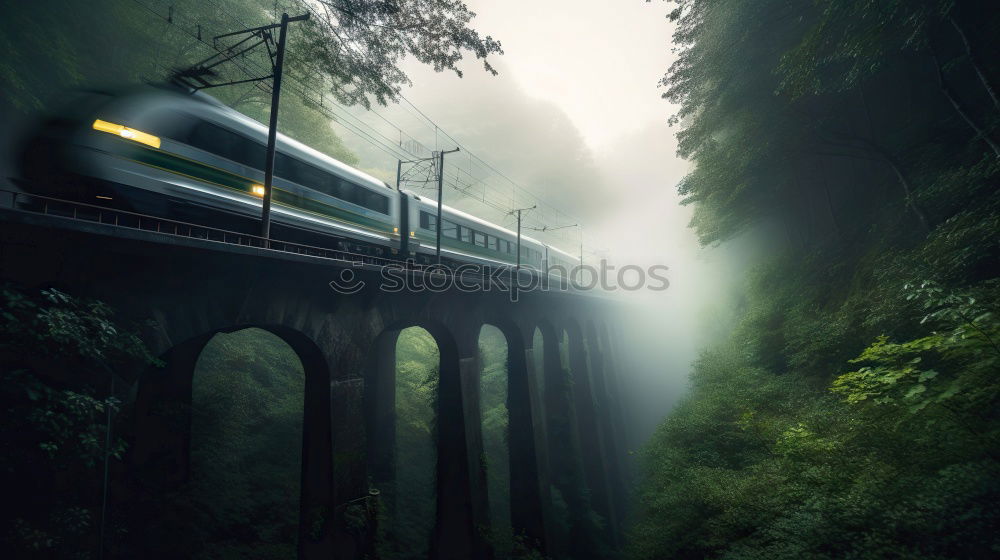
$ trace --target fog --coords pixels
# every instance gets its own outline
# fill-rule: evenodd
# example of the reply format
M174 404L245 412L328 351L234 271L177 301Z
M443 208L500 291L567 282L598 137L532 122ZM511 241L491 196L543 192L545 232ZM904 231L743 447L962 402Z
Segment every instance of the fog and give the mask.
M591 266L606 258L612 265L667 266L670 285L666 291L616 291L627 316L620 334L628 360L623 362L623 377L632 407L626 414L633 430L631 444L641 444L684 391L691 363L708 342L724 335L730 329L732 300L739 297L738 277L755 245L749 238L718 248L702 248L688 226L692 208L681 205L675 186L688 170L688 163L676 157L675 129L666 123L676 108L661 98L657 83L671 63L670 41L672 25L665 17L668 6L641 2L559 1L541 3L521 0L500 3L475 0L467 3L478 14L474 27L501 40L506 54L495 62L500 75L489 76L473 60L465 64L463 79L412 63L407 66L413 85L403 91L410 104L375 109L377 113L351 112L389 137L400 134L387 124L392 123L431 149L451 149L455 140L536 196L542 206L524 217L529 229L581 224L585 259ZM445 202L512 228L513 217L475 198L496 192L505 209L537 203L531 196L507 192L503 182L490 182L470 195L446 188ZM391 183L395 178L395 160L345 129L338 129L369 170ZM571 253L579 253L581 228L569 227L550 232L526 231ZM467 153L449 155L445 168L469 165ZM415 106L441 128L436 131L411 106Z

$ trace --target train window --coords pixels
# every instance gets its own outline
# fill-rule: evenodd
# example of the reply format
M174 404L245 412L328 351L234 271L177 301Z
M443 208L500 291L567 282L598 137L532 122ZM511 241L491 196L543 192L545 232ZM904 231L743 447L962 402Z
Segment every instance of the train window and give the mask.
M330 176L327 182L316 189L335 198L346 200L345 194L351 189L351 184L348 182L336 177Z
M492 236L488 236L488 248L491 250L495 251L499 250L498 241L499 241L497 237Z
M276 155L276 174L283 178L342 200L385 214L389 213L389 197L368 190L287 155L280 153Z
M389 214L389 197L370 191L366 190L366 200L365 207L383 214Z
M347 184L346 196L342 197L347 201L360 206L364 206L365 191L352 184Z
M332 185L336 185L336 180L332 175L292 157L282 153L277 153L275 161L275 174L280 177L303 186L336 196L336 194L330 192Z
M277 152L275 156L275 175L284 179L337 198L383 214L389 214L389 198L342 179L319 168L283 153ZM257 170L263 170L265 166L266 147L241 135L206 121L199 121L192 127L186 139L178 139L192 146L231 160Z
M474 237L474 241L475 245L483 247L487 246L486 245L486 235L477 231L473 232Z
M265 163L266 147L241 135L209 122L205 121L198 121L190 130L186 138L180 140L192 146L241 164L256 169L263 169Z
M462 242L468 243L472 243L472 230L464 226L460 226L460 238Z
M456 239L458 238L458 225L448 220L442 220L442 236L451 238Z
M424 229L432 230L436 230L437 224L436 216L426 212L421 211L420 216L420 227Z
M262 146L238 134L206 121L199 121L191 130L185 141L192 146L244 165L258 169L263 168L266 149Z
M506 253L505 254L509 252L509 242L506 240L502 239L498 240L498 248L499 252L504 253Z

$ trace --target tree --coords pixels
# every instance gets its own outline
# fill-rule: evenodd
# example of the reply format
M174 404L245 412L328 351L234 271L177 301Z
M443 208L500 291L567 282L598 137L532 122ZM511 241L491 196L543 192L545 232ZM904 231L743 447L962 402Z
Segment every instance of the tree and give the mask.
M1000 252L995 233L1000 227L1000 165L988 137L998 118L993 87L1000 65L977 54L995 48L1000 12L988 3L927 0L819 0L815 2L682 0L672 13L679 56L663 81L668 99L679 104L679 152L695 165L677 188L695 208L693 226L704 243L720 242L766 223L787 231L788 243L770 242L748 281L732 338L707 350L692 368L690 392L646 445L638 514L631 532L630 553L633 558L986 558L1000 548L996 535L1000 434L996 405L998 396Z
M98 536L102 531L102 473L107 461L118 461L125 450L125 441L112 433L113 419L120 407L124 384L119 380L131 378L140 368L158 364L133 330L116 321L113 311L103 303L74 297L54 289L31 291L0 284L0 408L3 414L1 433L5 451L0 456L0 469L4 476L4 505L0 510L0 539L11 557L48 557L89 558L98 548ZM118 378L118 390L112 393L113 377Z
M475 16L461 0L323 0L318 3L322 9L307 29L307 37L299 59L311 61L311 66L329 77L333 94L342 102L349 105L360 104L369 107L371 96L380 104L398 100L402 85L411 83L399 65L407 54L439 71L450 70L461 78L462 72L458 65L467 51L482 61L485 70L495 75L496 71L487 58L493 54L502 54L501 44L489 36L483 37L468 25Z

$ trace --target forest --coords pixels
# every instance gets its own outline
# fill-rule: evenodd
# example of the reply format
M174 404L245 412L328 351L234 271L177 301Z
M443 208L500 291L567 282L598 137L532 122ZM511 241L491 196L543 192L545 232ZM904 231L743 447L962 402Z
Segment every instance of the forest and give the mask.
M631 558L993 558L998 554L998 373L1000 369L1000 318L997 314L1000 265L1000 151L997 146L1000 14L992 2L933 0L820 0L815 2L682 0L671 5L678 59L663 79L664 97L682 107L671 121L678 129L679 154L694 164L678 189L695 211L691 225L706 246L758 234L764 247L736 300L740 316L728 339L704 351L693 368L688 395L667 417L642 453L643 473L629 546Z
M592 556L637 559L950 558L1000 557L1000 10L989 0L677 0L667 3L677 59L659 83L664 99L680 108L662 123L676 130L678 154L692 165L676 189L694 211L690 227L704 247L721 251L738 242L754 248L751 271L716 302L737 319L691 366L688 391L632 457L636 464L623 546L612 552L606 540L607 522L590 509L581 481L553 472L553 547L584 549ZM259 328L214 335L196 363L191 407L190 469L193 474L179 494L157 496L157 506L173 510L184 526L156 525L120 506L107 484L130 451L129 425L137 372L163 367L140 334L148 326L123 321L110 306L54 287L30 288L0 278L0 405L6 507L0 508L0 537L14 558L111 558L135 555L133 534L153 535L193 558L295 557L299 535L304 369L291 346ZM277 6L272 1L42 0L0 17L0 106L25 123L67 88L158 81L198 58L189 47L194 29L224 31L244 21L271 19ZM439 354L433 336L417 327L401 330L396 344L395 484L379 489L377 558L427 558L435 519L436 422ZM540 558L544 555L510 528L507 343L498 328L487 326L478 335L482 458L489 494L489 539L497 558ZM311 60L342 71L302 72L294 78L350 104L391 102L407 77L397 72L401 45L373 31L372 44L385 48L381 67L322 48L322 28L304 24L289 46L292 67L309 67ZM362 165L306 97L291 94L282 102L282 131L348 164ZM221 88L212 93L247 116L266 120L270 97L256 86ZM454 30L454 40L480 57L500 51L498 42ZM421 62L454 71L448 52L419 43ZM579 496L564 496L559 490L580 482ZM564 370L568 341L557 342ZM541 352L534 352L534 370L544 370ZM338 72L357 72L354 86Z

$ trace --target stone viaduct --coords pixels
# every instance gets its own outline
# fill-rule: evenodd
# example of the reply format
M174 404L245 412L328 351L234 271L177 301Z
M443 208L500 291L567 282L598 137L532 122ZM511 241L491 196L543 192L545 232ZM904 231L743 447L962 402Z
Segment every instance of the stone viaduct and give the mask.
M550 556L580 558L601 556L599 541L613 548L620 542L628 476L622 421L620 353L615 303L592 295L562 292L523 291L516 302L500 290L387 291L380 288L381 268L243 245L10 209L0 209L0 277L28 286L53 286L108 302L124 319L147 323L144 339L165 366L121 376L134 394L129 451L114 472L124 485L123 498L149 507L134 508L150 535L135 537L150 544L145 557L177 557L179 553L154 535L170 526L164 519L184 517L159 498L190 478L190 411L194 365L203 347L217 333L256 327L278 335L298 354L305 372L299 547L300 558L371 558L379 496L394 495L395 343L401 329L418 325L433 335L440 353L437 417L436 520L430 549L432 558L492 558L488 496L483 456L479 396L478 336L484 323L498 327L507 340L511 523L515 532ZM335 292L328 283L348 268L366 285L351 295ZM556 530L552 492L558 489L569 511L568 530ZM606 521L599 529L582 516L590 508ZM535 328L541 331L544 348L533 348ZM535 352L543 352L542 371L537 371Z

